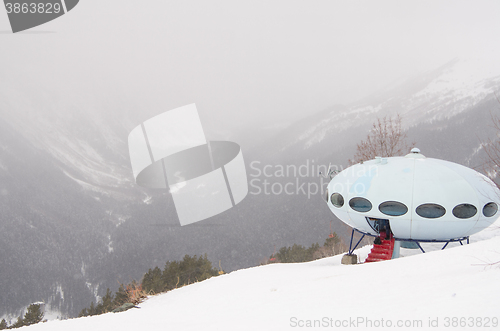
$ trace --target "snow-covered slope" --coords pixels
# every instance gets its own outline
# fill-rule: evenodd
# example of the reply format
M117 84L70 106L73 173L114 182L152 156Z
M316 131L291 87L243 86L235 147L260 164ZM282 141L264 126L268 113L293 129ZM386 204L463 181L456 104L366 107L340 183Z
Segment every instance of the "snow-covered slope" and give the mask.
M497 60L487 59L469 58L471 59L456 59L440 67L396 85L387 87L368 97L340 111L336 108L317 115L317 120L311 127L301 127L302 131L294 133L295 139L289 139L289 146L295 146L299 145L304 149L308 149L339 133L369 125L373 122L374 117L393 116L398 112L404 119L403 125L407 127L423 122L432 122L438 120L451 118L464 111L469 110L484 100L494 98L494 93L500 89L500 65Z
M492 327L500 307L498 302L500 265L494 263L500 260L500 231L494 226L475 239L491 238L465 245L389 261L357 265L340 265L341 255L301 264L276 264L241 270L152 297L140 305L140 309L133 309L123 313L101 315L64 321L53 321L32 326L33 330L202 330L283 330L309 328L307 323L316 323L317 329L328 328L382 329L400 326L411 326L417 329L445 330L447 325L454 330L467 329L460 326L461 321L476 328L487 323ZM366 246L356 252L362 261L367 256L370 246Z
M61 91L52 85L34 81L30 82L28 78L24 77L13 81L0 83L0 118L34 147L46 153L56 161L66 176L87 190L93 191L95 196L112 196L117 199L129 198L123 191L132 187L133 182L130 176L130 168L127 151L126 138L130 125L127 111L117 111L124 108L124 101L111 102L103 98L104 93L99 91L93 93L68 86Z

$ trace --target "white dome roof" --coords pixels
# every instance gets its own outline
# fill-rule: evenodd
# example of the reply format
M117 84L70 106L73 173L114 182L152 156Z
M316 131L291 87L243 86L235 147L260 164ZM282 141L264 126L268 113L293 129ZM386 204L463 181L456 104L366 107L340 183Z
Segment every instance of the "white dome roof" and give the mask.
M497 219L498 214L488 217L484 215L483 210L488 203L499 204L500 192L492 181L476 171L458 164L437 159L427 158L414 149L411 153L403 157L379 158L349 167L332 179L328 186L328 204L333 213L341 220L352 227L364 232L377 234L366 218L388 219L395 238L402 239L427 240L445 240L462 238L483 230ZM496 211L497 205L489 204L486 211ZM334 196L335 206L332 202L332 194L338 194ZM344 203L341 205L339 194L343 199Z

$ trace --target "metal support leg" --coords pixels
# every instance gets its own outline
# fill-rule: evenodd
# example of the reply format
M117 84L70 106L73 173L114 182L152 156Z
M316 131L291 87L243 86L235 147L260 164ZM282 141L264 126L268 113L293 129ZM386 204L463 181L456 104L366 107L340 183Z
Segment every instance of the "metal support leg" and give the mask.
M397 240L395 240L393 251L393 253L391 259L395 259L400 257L400 253L401 241Z
M447 246L449 243L450 242L446 242L446 243L442 248L441 250L444 250Z
M361 241L365 236L363 233L363 236L359 239L354 248L353 248L351 253L349 254L353 254L352 253L358 246Z
M352 246L352 244L354 233L354 229L353 229L351 234L350 243L349 250L348 254L351 255L353 250L351 250Z
M416 243L423 253L425 253L424 249L423 249L418 241Z

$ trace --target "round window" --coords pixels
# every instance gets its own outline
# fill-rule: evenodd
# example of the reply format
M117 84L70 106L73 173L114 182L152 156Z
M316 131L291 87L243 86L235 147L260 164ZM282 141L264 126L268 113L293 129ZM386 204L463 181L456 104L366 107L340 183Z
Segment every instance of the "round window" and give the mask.
M343 206L344 204L344 199L342 195L338 193L333 193L331 196L331 202L334 206L339 208Z
M468 204L460 204L455 207L454 207L452 212L454 216L461 219L465 219L473 217L477 213L477 209L474 205Z
M372 209L372 205L370 201L364 198L358 197L354 197L356 198L352 198L349 202L350 207L354 210L360 212L367 212L371 210Z
M496 214L498 210L498 206L496 203L492 202L488 203L483 207L483 215L487 217L491 217L495 215Z
M420 216L426 218L438 218L442 216L446 213L446 209L442 206L437 204L428 203L430 204L423 204L417 207L416 209L416 213Z
M406 214L408 210L407 206L402 203L394 201L387 201L380 204L379 207L380 212L381 212L386 215L393 216L400 216Z

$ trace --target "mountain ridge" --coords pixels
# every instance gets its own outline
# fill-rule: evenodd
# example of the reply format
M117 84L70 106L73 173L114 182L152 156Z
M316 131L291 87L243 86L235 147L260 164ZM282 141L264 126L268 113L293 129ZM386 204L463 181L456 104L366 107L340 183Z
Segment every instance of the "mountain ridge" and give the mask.
M106 287L117 289L117 282L127 282L142 275L149 268L190 255L207 253L211 261L221 260L224 269L229 271L255 265L272 254L274 247L290 246L295 243L305 245L324 241L328 234L331 220L336 232L347 240L350 231L331 215L324 202L320 186L315 194L301 192L298 188L322 184L316 166L331 164L343 168L377 117L401 113L410 141L416 141L423 154L475 167L484 154L480 147L481 141L496 134L489 126L489 113L499 108L494 92L500 87L497 70L484 69L468 82L468 87L456 94L448 88L467 75L468 67L459 60L455 60L397 87L347 106L338 105L315 113L287 126L260 145L241 144L249 178L262 190L264 179L277 187L292 183L294 194L257 194L253 191L235 208L192 226L180 227L171 196L165 191L143 189L135 185L128 158L127 135L147 114L130 105L129 98L119 101L111 101L101 94L90 96L87 91L71 100L75 93L65 89L67 99L53 101L58 92L48 86L37 91L36 83L0 89L0 115L3 120L0 144L0 204L4 209L1 219L2 233L1 248L11 256L4 260L10 268L2 268L0 278L4 279L4 288L13 287L0 299L0 314L16 314L21 307L38 300L46 300L65 315L73 316L105 292ZM307 176L266 176L255 171L269 165L308 168ZM99 108L115 109L108 114L100 115ZM42 116L41 109L57 108ZM433 109L432 113L420 112L424 108ZM19 277L21 286L11 285ZM448 85L439 81L448 76Z

